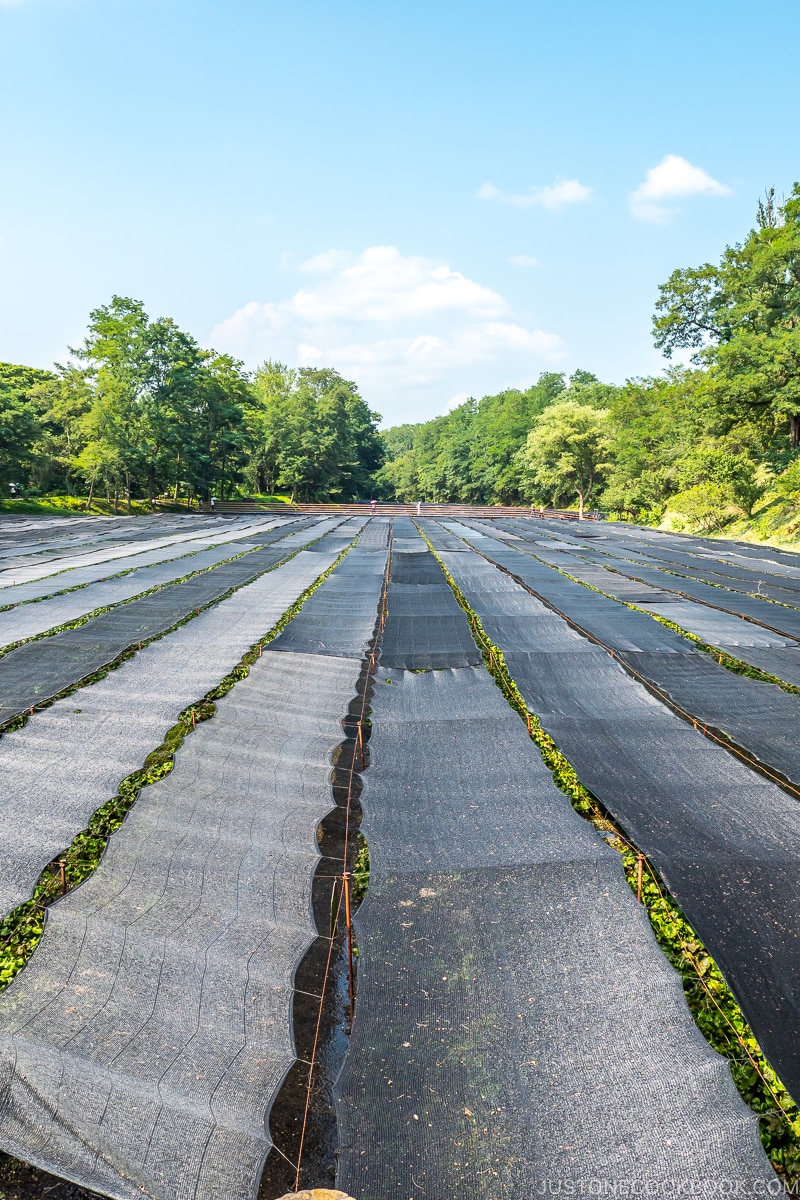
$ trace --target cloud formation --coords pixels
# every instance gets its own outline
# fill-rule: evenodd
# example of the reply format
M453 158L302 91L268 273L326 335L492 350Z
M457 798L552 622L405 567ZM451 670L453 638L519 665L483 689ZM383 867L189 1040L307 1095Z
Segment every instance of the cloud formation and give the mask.
M358 255L330 250L303 262L299 271L316 277L282 302L249 302L217 326L211 334L213 344L255 365L267 357L302 366L331 366L357 381L368 401L395 419L402 419L404 395L420 390L441 410L443 393L452 395L473 387L476 367L492 368L500 388L509 372L532 374L559 359L563 344L557 335L532 327L513 312L504 297L439 260L403 254L394 246L371 246Z
M629 195L630 212L638 219L658 223L667 222L678 210L674 207L663 202L696 195L713 196L726 196L731 194L731 189L679 155L667 155L658 165L648 170L644 182Z
M534 256L523 254L509 256L509 261L511 264L519 267L530 268L538 267L540 264L540 260Z
M556 210L567 205L586 201L592 193L592 188L575 180L557 179L553 185L534 186L524 193L507 193L499 189L491 182L484 183L476 193L476 198L482 200L491 200L519 207L540 206L550 210Z

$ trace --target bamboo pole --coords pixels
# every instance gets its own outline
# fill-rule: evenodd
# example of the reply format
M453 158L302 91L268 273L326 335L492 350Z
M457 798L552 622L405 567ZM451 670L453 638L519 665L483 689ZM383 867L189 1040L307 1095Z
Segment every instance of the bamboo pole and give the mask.
M354 1005L355 993L353 943L350 896L350 872L345 872L343 876L344 886L346 933L347 933L348 973L350 1016L351 1028L354 1018Z

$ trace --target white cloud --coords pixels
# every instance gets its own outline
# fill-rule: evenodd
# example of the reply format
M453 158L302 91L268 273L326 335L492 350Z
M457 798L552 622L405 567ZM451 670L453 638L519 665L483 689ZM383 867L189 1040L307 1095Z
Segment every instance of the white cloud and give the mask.
M305 366L329 365L357 381L367 401L392 419L408 419L407 406L426 404L441 412L443 394L480 393L476 373L496 377L495 389L505 386L510 372L514 377L550 366L561 357L562 341L557 335L534 327L513 312L504 296L437 259L402 254L395 246L374 246L358 254L329 251L310 258L300 269L317 277L282 301L246 304L212 330L211 341L218 348L235 354L254 366L267 357Z
M348 261L351 257L345 252L332 249L312 257L300 265L300 269L306 272L326 274L331 272L338 266Z
M501 203L522 207L540 206L552 210L558 209L566 205L586 201L592 193L592 188L576 180L558 179L551 185L531 187L526 193L505 193L490 182L484 183L476 193L476 199L487 200L494 199Z
M717 196L731 195L731 189L682 157L668 154L658 165L648 170L644 182L629 195L630 210L636 218L656 223L663 223L671 218L678 210L661 202L694 195Z
M540 260L533 256L522 254L509 256L509 262L513 265L525 268L533 268L540 266Z

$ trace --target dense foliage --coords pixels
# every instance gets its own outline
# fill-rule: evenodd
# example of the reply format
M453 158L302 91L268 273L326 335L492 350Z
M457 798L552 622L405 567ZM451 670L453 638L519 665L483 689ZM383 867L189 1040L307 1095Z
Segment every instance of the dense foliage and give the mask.
M92 496L97 489L116 502L133 497L226 497L243 488L253 491L284 489L298 499L362 499L384 454L376 429L378 415L370 411L353 385L330 369L291 371L279 364L267 363L251 378L232 357L203 349L170 319L151 320L138 300L116 297L91 313L86 339L67 365L49 372L0 363L0 486L6 494L12 483L29 495L63 492Z
M785 204L778 205L771 191L758 206L756 225L742 244L727 248L719 263L677 270L661 288L654 321L655 342L669 356L677 349L692 349L694 365L669 368L661 377L630 380L621 386L603 385L587 372L577 371L569 380L550 372L528 391L508 391L465 404L434 421L387 430L383 435L388 460L378 475L385 494L408 500L594 506L641 520L660 520L667 511L676 523L711 531L738 516L749 517L764 496L785 509L800 507L800 197L798 184Z
M194 496L286 493L299 500L390 499L593 507L643 521L660 521L665 514L678 526L710 531L755 513L767 534L766 511L775 512L800 532L800 323L800 184L782 206L768 192L743 243L727 248L718 263L676 270L660 290L654 321L655 340L669 358L675 350L691 350L692 365L670 366L660 377L631 379L621 386L605 384L586 371L542 374L534 386L470 400L433 421L376 431L377 420L352 384L330 369L293 369L268 361L250 377L234 359L201 348L169 319L150 320L139 301L117 297L91 314L86 338L67 364L48 372L0 363L0 489L17 482L31 496L55 492L114 497Z

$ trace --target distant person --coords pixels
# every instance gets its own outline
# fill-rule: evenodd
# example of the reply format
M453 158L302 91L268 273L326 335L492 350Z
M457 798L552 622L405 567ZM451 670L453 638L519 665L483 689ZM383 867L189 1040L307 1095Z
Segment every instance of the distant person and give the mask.
M21 491L17 483L9 483L10 493L10 499L16 499L21 497Z
M422 502L418 500L416 506L417 516L421 516L421 506Z
M375 515L377 511L377 503L375 499L371 499L370 503L371 515Z
M212 513L215 511L216 499L213 495L210 499L210 509Z

